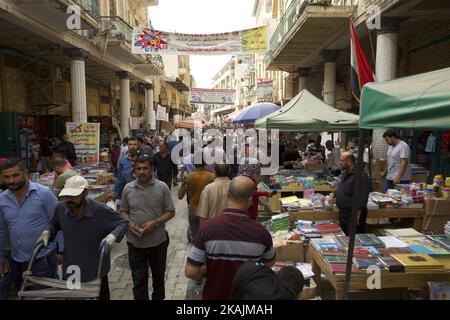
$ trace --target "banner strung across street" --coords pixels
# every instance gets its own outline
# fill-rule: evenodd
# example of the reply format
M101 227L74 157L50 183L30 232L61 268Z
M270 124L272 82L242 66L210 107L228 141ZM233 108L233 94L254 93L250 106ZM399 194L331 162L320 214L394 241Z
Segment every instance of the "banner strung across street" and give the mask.
M73 143L74 145L77 157L78 163L85 164L97 164L99 161L100 127L100 123L71 123L67 122L66 125L66 131L69 137L69 141Z
M256 95L258 99L273 99L273 80L269 79L258 79L257 82Z
M199 104L217 104L234 105L235 103L236 89L210 89L190 88L190 103Z
M267 26L255 28L239 31L225 33L211 34L189 34L173 33L146 28L138 27L133 28L132 54L163 54L186 55L213 55L244 54L265 53L267 50Z

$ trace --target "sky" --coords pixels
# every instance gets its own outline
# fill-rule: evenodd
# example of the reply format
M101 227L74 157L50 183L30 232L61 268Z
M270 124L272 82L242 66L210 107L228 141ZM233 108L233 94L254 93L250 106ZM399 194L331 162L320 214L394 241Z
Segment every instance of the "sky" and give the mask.
M197 33L201 34L218 33L234 31L255 27L256 23L255 19L252 15L254 0L159 0L159 6L149 8L149 13L153 28L164 31L184 33ZM197 87L202 88L211 88L212 84L212 77L230 60L231 56L190 56L191 73L197 82Z

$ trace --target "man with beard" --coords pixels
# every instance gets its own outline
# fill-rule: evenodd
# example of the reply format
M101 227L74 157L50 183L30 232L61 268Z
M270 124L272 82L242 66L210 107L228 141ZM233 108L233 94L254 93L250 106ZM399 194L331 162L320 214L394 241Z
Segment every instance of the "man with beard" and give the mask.
M134 162L138 155L138 150L140 149L140 145L139 141L137 137L130 137L128 140L128 151L126 156L120 158L118 166L117 177L114 187L114 191L117 199L121 200L122 196L122 192L126 184L134 180L135 179L133 171L134 169Z
M169 189L171 189L174 176L174 173L178 171L175 169L177 166L172 160L167 143L161 142L159 145L159 152L156 153L153 158L153 166L155 170L157 176L159 180L163 181L167 185Z
M8 233L11 245L11 256L9 268L10 268L12 280L15 284L16 288L20 288L22 283L22 274L27 268L37 240L53 216L54 209L57 203L57 199L53 192L48 188L28 180L26 169L22 160L18 158L5 160L1 167L1 172L4 182L8 189L0 194L0 277L3 277L7 272L3 265L5 245ZM39 253L32 269L32 275L51 278L56 276L56 246L53 241L47 248Z
M142 155L137 158L135 166L135 172L137 179L127 184L123 191L121 214L129 223L129 230L127 235L129 264L132 272L134 300L149 300L148 280L150 267L152 274L153 291L151 300L165 300L165 277L167 254L167 250L169 243L169 237L164 224L175 216L175 207L168 186L163 182L154 178L151 158L146 155Z
M57 204L53 218L47 228L41 235L38 241L43 241L46 246L55 236L58 231L62 230L64 237L65 244L63 262L63 278L66 279L71 274L66 271L69 266L76 265L80 267L82 282L88 282L96 279L99 265L99 249L102 244L111 247L114 242L120 242L126 233L128 226L128 222L123 219L114 211L105 205L87 198L88 190L88 182L82 176L74 176L66 181L64 188L60 193L60 197L65 200ZM108 273L110 269L110 258L109 251L104 260L100 275L101 281L99 300L110 300L110 294L108 280Z
M351 223L352 223L351 218L353 202L354 186L355 188L356 161L355 157L351 151L346 151L340 157L340 163L343 173L341 176L338 188L335 194L337 207L339 208L339 218L340 226L346 235L349 235ZM357 226L356 233L364 233L367 215L367 205L370 188L370 179L366 173L362 173L362 180L360 194L356 208L357 212Z

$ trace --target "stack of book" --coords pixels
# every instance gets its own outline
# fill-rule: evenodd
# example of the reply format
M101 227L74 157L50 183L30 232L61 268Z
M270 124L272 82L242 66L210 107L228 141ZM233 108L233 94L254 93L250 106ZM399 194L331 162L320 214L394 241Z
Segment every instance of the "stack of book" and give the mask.
M282 231L286 231L290 230L291 226L291 224L290 217L288 213L284 213L272 216L272 232L276 233L277 232Z
M313 278L315 274L313 273L312 268L312 264L310 263L306 263L296 262L295 265L295 267L301 271L305 280Z
M334 223L322 223L320 224L316 224L315 226L318 231L324 236L338 235L342 235L344 234L342 230L338 224Z
M301 226L297 225L297 227L298 233L306 239L321 238L322 238L322 234L313 226Z
M445 249L450 251L450 234L447 234L443 235L430 235L426 237L431 240L434 243Z
M391 256L396 260L401 263L404 267L406 272L422 273L431 272L445 272L444 266L439 262L427 254L415 254L412 253L408 254L392 254Z
M422 233L416 231L415 229L411 228L405 228L401 229L384 229L386 235L389 236L393 236L397 238L412 238L424 236Z

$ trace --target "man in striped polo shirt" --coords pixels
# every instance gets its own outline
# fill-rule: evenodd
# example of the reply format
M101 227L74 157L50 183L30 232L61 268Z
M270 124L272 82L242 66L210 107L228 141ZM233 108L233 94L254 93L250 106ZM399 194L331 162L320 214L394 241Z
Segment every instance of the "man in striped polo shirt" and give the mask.
M185 272L186 277L196 280L206 277L206 282L203 291L203 299L208 300L232 299L232 284L235 273L239 266L247 261L260 261L272 267L275 256L271 235L261 224L250 218L248 210L252 203L252 196L254 189L254 182L249 178L242 175L233 179L230 185L228 193L228 208L224 209L220 215L204 222L201 226L194 241L193 246L188 256Z

